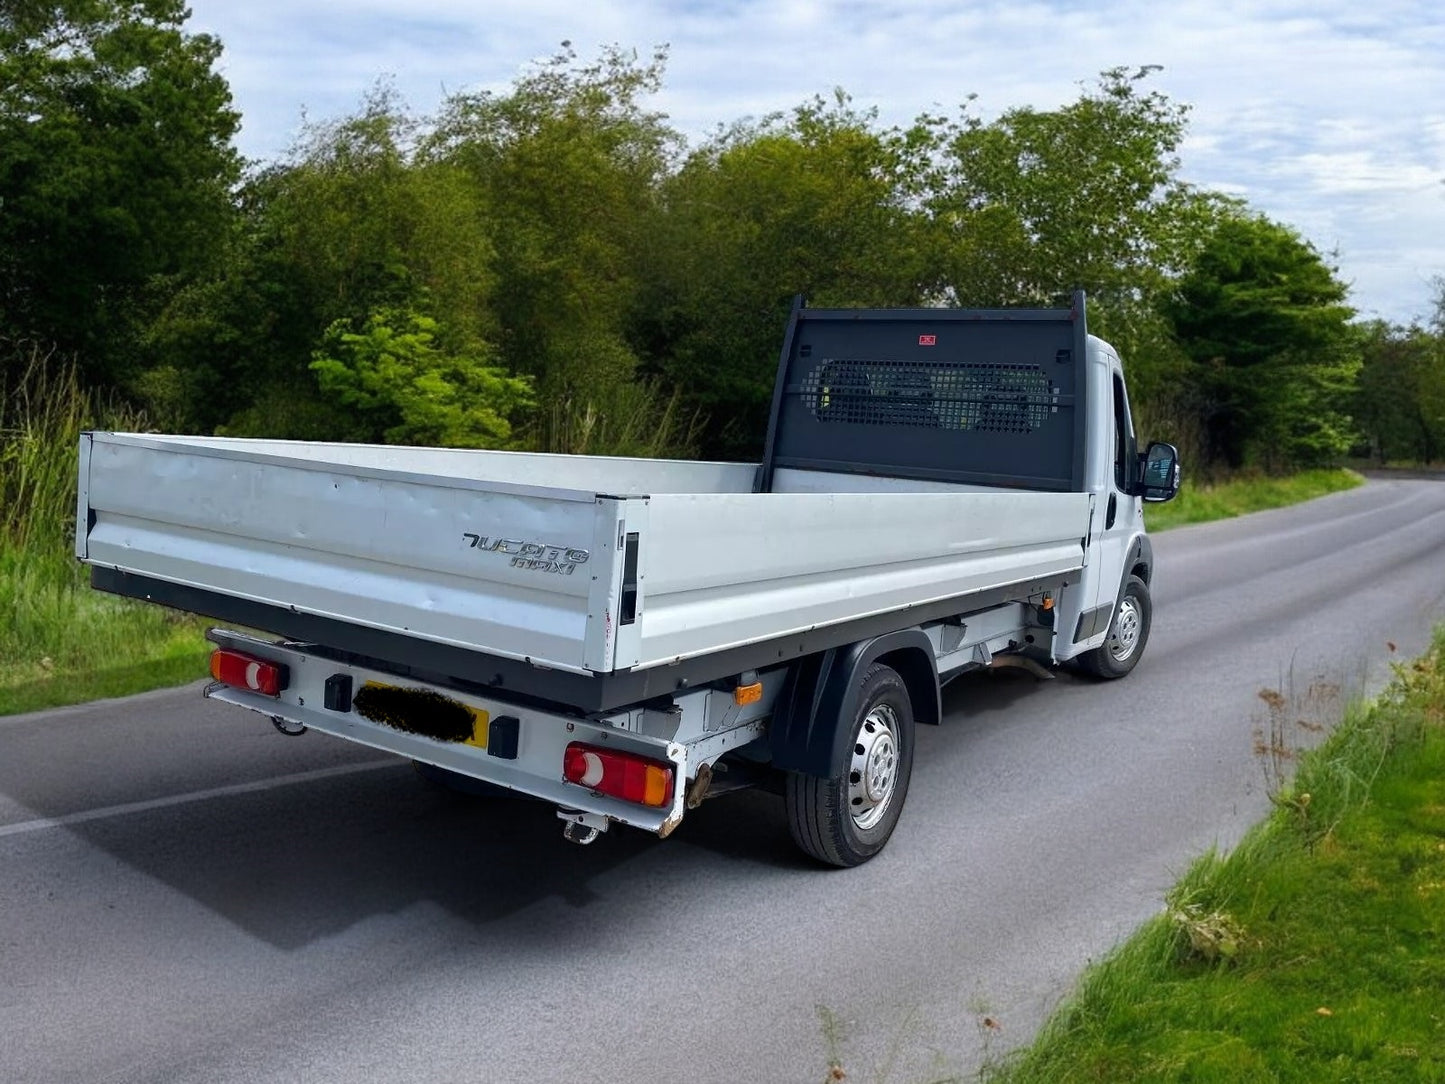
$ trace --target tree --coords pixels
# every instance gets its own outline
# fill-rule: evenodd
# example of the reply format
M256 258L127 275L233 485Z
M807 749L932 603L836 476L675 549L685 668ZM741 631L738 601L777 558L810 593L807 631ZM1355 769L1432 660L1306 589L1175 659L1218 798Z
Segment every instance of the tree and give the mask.
M1221 217L1189 269L1162 307L1191 363L1189 380L1204 427L1208 460L1235 468L1255 461L1268 468L1322 463L1346 451L1354 433L1345 409L1360 364L1359 335L1345 301L1347 289L1315 249L1291 228L1241 210Z
M663 418L666 398L639 377L639 359L632 330L639 304L640 271L655 240L658 188L679 138L644 101L661 87L664 51L642 64L633 53L608 48L595 63L581 63L565 42L563 51L518 80L508 92L464 94L451 97L419 157L423 163L462 169L490 211L497 283L491 299L498 326L497 356L510 370L534 376L548 409L539 413L533 443L550 450L574 450L580 432L594 451L599 433L646 429L650 418Z
M1097 87L1057 111L1011 108L990 124L968 114L946 133L944 177L930 204L949 246L948 282L952 295L965 305L1044 304L1081 287L1093 296L1116 305L1148 294L1174 269L1197 236L1199 194L1179 178L1177 150L1185 132L1188 110L1157 91L1144 92L1143 81L1158 68L1146 67L1130 74L1120 67L1102 73Z
M1186 264L1219 209L1218 197L1196 190L1179 178L1178 148L1186 131L1189 108L1146 86L1155 66L1130 71L1109 69L1074 102L1053 111L1014 107L989 123L968 113L969 99L961 121L941 131L942 162L938 185L927 201L936 223L945 299L966 306L1057 305L1080 287L1088 293L1090 329L1110 339L1127 362L1135 405L1149 415L1167 413L1182 363L1168 328L1159 320L1156 301Z
M224 231L232 211L229 196L241 164L230 143L238 124L227 85L214 68L222 49L216 38L183 32L187 12L181 0L12 0L0 9L0 281L0 326L74 355L88 379L118 382L135 372L136 334L156 306L157 280L181 281L205 265L215 236Z
M928 133L923 129L878 131L874 112L855 110L841 90L830 103L819 98L791 112L728 128L695 151L663 186L664 215L649 259L654 275L647 306L650 325L644 336L655 366L709 416L708 451L732 457L757 455L761 450L778 351L793 295L804 294L813 305L902 305L923 303L935 281L914 189L926 166Z
M339 323L354 331L381 310L406 310L433 321L438 350L449 356L490 356L497 329L490 304L494 285L491 225L481 194L457 166L413 161L417 122L384 83L368 95L354 114L308 127L285 162L252 175L240 189L237 227L219 238L212 273L175 295L151 330L146 342L157 367L142 380L151 411L164 416L166 402L198 428L221 426L234 433L318 439L338 435L339 415L317 384L310 363L328 330Z
M1382 463L1400 459L1431 463L1445 456L1445 279L1436 279L1436 311L1429 327L1398 327L1377 320L1364 328L1363 359L1352 414L1369 440L1371 453Z
M437 346L439 324L411 310L383 309L370 315L359 332L350 329L344 320L331 325L311 363L323 391L351 409L352 439L461 447L506 447L512 439L512 419L520 410L534 405L531 380L509 375L481 354L448 354Z

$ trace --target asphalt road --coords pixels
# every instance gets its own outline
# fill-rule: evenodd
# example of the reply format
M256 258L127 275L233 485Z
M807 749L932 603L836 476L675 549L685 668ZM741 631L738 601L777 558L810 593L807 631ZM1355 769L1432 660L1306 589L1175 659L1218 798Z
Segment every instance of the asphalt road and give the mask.
M751 792L707 802L667 841L616 829L588 849L564 843L554 813L539 804L466 800L427 789L406 765L319 735L284 739L261 717L201 701L196 687L0 721L0 1079L7 1082L474 1081L822 1081L834 1044L853 1080L919 1081L966 1070L1029 1036L1082 968L1160 907L1163 890L1204 849L1232 843L1265 808L1269 764L1254 749L1270 718L1260 690L1283 690L1309 719L1329 719L1350 690L1378 686L1391 656L1418 652L1445 611L1445 483L1389 480L1290 509L1158 535L1154 635L1139 669L1108 685L1066 675L1044 684L1018 673L963 679L948 688L946 726L923 729L904 820L885 854L857 871L820 871L793 853L778 798Z

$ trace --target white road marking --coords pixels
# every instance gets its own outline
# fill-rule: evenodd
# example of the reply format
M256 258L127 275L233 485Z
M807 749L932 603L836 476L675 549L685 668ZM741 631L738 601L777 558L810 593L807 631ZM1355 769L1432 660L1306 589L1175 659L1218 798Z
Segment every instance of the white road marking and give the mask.
M287 786L397 766L401 762L391 759L315 770L246 783L236 784L132 803L126 803L49 818L42 818L0 826L0 838L53 828L57 828L214 799L261 792Z

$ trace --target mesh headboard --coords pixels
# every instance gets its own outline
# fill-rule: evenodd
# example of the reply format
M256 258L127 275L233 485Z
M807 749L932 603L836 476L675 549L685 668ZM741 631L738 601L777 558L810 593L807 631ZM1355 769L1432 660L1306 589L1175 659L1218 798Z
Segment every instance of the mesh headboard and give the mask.
M1082 296L1078 294L1072 310L961 310L957 309L813 310L795 305L780 361L767 447L757 486L769 490L774 470L787 468L1054 490L1083 489L1086 342Z

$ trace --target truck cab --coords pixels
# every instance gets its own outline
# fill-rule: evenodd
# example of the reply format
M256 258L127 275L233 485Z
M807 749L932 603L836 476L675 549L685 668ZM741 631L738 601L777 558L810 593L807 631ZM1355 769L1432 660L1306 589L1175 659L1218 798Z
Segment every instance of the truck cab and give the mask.
M1111 345L1092 335L1087 337L1087 372L1091 438L1086 456L1086 489L1093 497L1090 513L1090 534L1084 546L1087 559L1079 588L1060 608L1061 629L1071 633L1071 643L1061 651L1062 658L1077 658L1082 666L1098 676L1118 677L1132 669L1146 640L1152 607L1146 591L1153 577L1153 552L1143 522L1144 502L1171 499L1179 486L1177 452L1169 445L1155 443L1144 456L1138 452L1122 362ZM1146 478L1167 478L1169 486L1146 487Z

